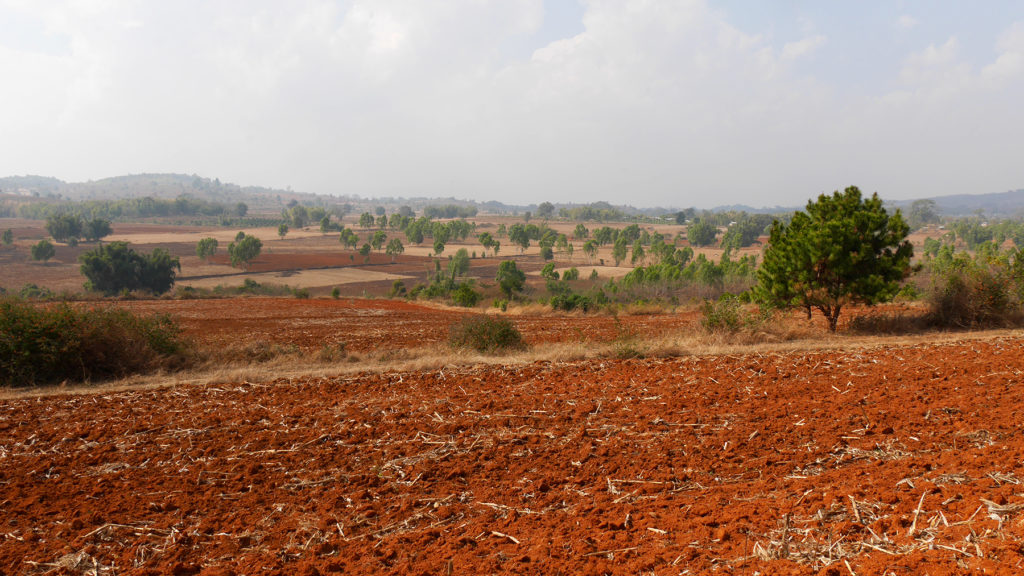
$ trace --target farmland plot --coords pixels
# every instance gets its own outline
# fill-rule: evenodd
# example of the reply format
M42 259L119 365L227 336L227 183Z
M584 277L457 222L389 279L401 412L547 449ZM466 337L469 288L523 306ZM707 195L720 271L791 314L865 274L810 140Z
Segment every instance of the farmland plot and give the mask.
M10 399L0 401L0 572L11 574L392 574L563 573L911 574L1020 573L1024 559L1024 446L1021 434L1023 339L993 339L839 352L771 353L673 359L600 360L312 378Z

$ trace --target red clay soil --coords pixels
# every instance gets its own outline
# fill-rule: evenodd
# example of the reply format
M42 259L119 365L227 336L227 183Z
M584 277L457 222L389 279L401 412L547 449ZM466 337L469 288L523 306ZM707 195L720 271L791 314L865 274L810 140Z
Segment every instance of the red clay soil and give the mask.
M262 342L296 346L309 351L344 343L347 351L363 353L374 351L405 349L447 342L450 325L471 312L457 309L442 309L399 300L260 298L236 298L232 299L127 301L112 303L145 314L169 313L177 318L188 336L205 345L228 345L243 342ZM692 321L694 312L690 310L683 314L659 314L615 317L607 316L561 317L555 316L511 316L530 344L549 342L607 342L624 335L635 334L648 337L679 330L684 323Z
M1024 338L857 351L570 363L445 369L431 372L374 374L3 400L0 408L0 574L705 574L1018 574L1024 571L1024 440L1021 433Z

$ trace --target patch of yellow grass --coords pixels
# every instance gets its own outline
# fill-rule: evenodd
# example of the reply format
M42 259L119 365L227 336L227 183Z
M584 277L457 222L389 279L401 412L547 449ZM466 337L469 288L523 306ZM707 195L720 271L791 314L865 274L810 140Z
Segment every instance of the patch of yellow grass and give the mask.
M322 351L305 352L285 349L259 364L240 357L226 362L214 358L194 369L175 373L160 373L89 385L64 385L26 389L0 390L0 399L67 394L106 394L129 390L154 389L183 385L202 385L227 382L267 382L283 378L322 377L368 373L432 371L458 366L512 366L541 362L568 363L631 357L647 358L708 357L729 355L802 353L816 351L849 351L883 347L888 348L1024 337L1023 330L995 330L964 333L938 333L892 336L830 335L807 327L777 332L754 333L736 336L709 335L697 329L657 338L630 337L626 340L605 343L564 342L534 346L526 350L503 355L488 355L464 351L454 351L442 344L412 349L389 350L368 354L326 354Z

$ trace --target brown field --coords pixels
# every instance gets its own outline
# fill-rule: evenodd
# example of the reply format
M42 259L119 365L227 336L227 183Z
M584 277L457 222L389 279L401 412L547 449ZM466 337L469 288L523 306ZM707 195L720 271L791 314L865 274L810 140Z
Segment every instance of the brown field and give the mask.
M531 347L527 352L488 358L447 350L448 327L470 311L441 306L346 296L336 300L256 297L198 300L129 300L104 303L144 313L171 313L201 349L221 351L276 347L296 352L286 358L86 387L5 391L0 398L0 574L714 574L929 575L1021 573L1024 568L1023 334L1019 331L874 337L827 334L819 318L808 324L799 314L778 318L778 329L736 340L699 331L696 308L634 314L558 315L528 306L508 313ZM302 285L308 275L325 274L350 294L384 290L394 277L425 278L428 260L415 254L356 263L319 234L267 242L268 252L245 274ZM49 279L71 283L75 249L59 247L57 263L45 266L18 261L18 250L1 251L4 286ZM187 254L190 244L149 238L182 257L183 277L239 285L243 274L218 261L202 263ZM474 259L472 272L484 281L499 259ZM895 306L881 312L914 315L915 306ZM520 263L535 272L541 262L526 255ZM336 278L363 273L360 281L342 285ZM317 356L322 349L344 350L338 358Z

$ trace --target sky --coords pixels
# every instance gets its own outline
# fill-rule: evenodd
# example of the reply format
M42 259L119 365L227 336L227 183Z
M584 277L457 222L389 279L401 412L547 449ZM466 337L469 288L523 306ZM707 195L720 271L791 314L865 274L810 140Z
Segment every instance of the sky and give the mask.
M1024 2L737 0L386 0L373 1L257 0L0 0L0 176L34 174L79 182L132 173L179 172L236 183L334 195L452 197L513 203L606 201L637 206L790 206L853 184L891 200L1024 189Z

